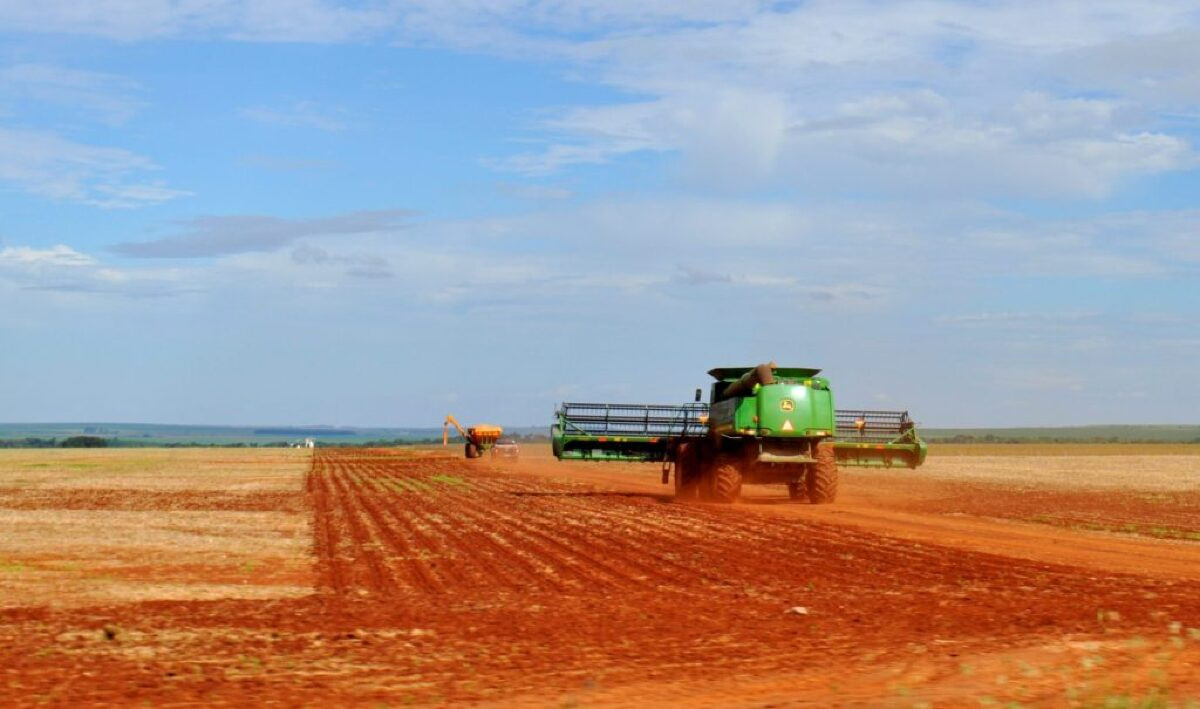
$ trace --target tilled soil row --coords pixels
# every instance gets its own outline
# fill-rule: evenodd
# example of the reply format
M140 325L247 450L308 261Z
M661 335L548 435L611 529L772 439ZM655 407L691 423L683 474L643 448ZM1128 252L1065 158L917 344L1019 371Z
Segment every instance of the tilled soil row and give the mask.
M47 700L256 701L296 698L386 702L591 697L646 681L679 688L680 696L728 705L737 686L785 676L796 697L894 698L886 668L929 662L938 678L956 675L961 656L1054 642L1173 637L1189 643L1187 629L1200 627L1200 598L1196 584L1094 572L906 542L825 524L747 514L735 507L666 503L658 496L611 493L514 474L477 461L379 451L317 449L305 487L312 507L315 595L304 600L147 603L71 612L25 609L0 614L0 659L9 688ZM1186 687L1184 672L1167 662L1160 672Z

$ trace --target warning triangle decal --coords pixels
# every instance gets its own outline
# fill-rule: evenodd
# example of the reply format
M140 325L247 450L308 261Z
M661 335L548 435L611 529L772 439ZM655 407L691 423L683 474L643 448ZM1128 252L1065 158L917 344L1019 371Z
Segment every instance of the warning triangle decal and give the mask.
M781 430L786 431L790 431L795 430L790 420L785 420Z

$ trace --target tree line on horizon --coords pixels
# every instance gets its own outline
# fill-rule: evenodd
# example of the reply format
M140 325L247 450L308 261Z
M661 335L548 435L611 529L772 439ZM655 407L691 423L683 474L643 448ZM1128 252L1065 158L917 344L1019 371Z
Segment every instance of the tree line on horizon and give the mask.
M91 435L82 435L63 438L29 436L20 438L0 439L0 448L5 449L97 448L287 448L296 446L299 442L286 440L264 441L205 442L201 441L177 441L159 442L148 440L113 437L109 438ZM317 447L390 447L440 444L442 439L438 437L377 439L364 441L316 441ZM518 434L510 437L520 443L549 442L549 436L545 434Z

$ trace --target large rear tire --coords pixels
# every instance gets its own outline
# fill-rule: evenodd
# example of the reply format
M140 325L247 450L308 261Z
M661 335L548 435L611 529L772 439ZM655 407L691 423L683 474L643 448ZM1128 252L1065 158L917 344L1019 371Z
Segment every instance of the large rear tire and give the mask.
M480 457L480 453L476 445L472 443L465 443L465 457L469 459L474 459Z
M679 446L675 463L675 472L674 476L676 500L693 500L697 498L699 492L701 473L699 452L695 443L684 443Z
M714 459L710 473L711 488L710 489L711 497L714 501L724 503L731 503L737 500L740 495L742 484L742 473L735 460L728 456L722 455Z
M813 504L825 504L832 503L836 499L838 488L838 470L833 445L829 443L821 443L816 445L814 455L816 462L809 465L806 477L806 483L808 499Z

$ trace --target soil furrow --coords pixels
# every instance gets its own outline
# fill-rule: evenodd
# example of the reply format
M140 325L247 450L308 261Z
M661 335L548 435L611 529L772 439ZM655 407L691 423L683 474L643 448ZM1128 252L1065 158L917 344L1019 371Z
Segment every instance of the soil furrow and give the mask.
M501 537L531 557L534 568L540 567L539 576L550 579L558 585L593 587L626 586L637 582L637 580L559 541L539 528L530 528L522 516L514 516L500 512L490 500L483 502L468 492L448 488L440 490L435 499L440 513L453 512L463 509L474 509L476 518L487 521L489 527L495 527L497 521L504 522L504 527L487 535L497 546ZM394 471L397 475L420 479L419 466L409 465ZM457 471L440 468L437 474L444 475ZM472 483L479 481L472 477Z
M538 539L544 547L551 548L549 560L592 569L593 581L602 579L604 584L614 584L620 587L633 587L644 583L645 579L638 574L632 573L596 556L591 549L593 541L567 530L572 525L554 524L554 512L525 506L518 508L511 513L492 508L490 514L508 524L507 531L527 539ZM460 495L459 504L479 504L476 500L463 499ZM558 514L557 519L561 522L562 516Z
M547 586L554 590L562 591L568 588L553 574L553 567L530 556L527 551L514 548L507 537L508 525L497 525L497 518L493 511L482 506L460 502L451 507L452 521L443 517L446 507L439 497L418 496L413 496L412 509L427 517L438 517L447 533L456 535L460 539L459 548L468 549L472 558L484 559L495 575L510 587L519 588L530 585ZM480 554L479 543L487 547L487 553ZM463 528L473 530L470 534L461 534Z
M407 503L406 496L380 494L373 499L368 499L368 494L361 497L362 506L380 532L382 538L397 556L397 560L410 568L419 579L420 590L429 593L441 593L462 585L467 578L456 568L455 551L429 534L414 520L407 509L395 509L393 505Z
M314 551L317 567L317 589L329 590L339 594L345 592L347 587L347 573L339 553L340 537L329 485L327 467L321 456L314 456L308 475L307 486L310 491L314 513Z
M360 496L354 491L357 487L350 484L345 473L345 468L340 462L334 466L332 477L334 488L338 490L355 550L356 559L360 559L365 566L366 588L373 593L385 593L394 588L395 584L387 570L385 561L380 553L378 543L360 516L356 503Z
M610 509L593 500L590 504L573 501L564 503L560 497L523 498L525 514L524 519L541 530L548 531L560 537L574 548L588 549L603 553L602 561L611 567L618 563L626 568L618 572L626 577L643 584L653 581L660 585L673 586L696 579L713 578L701 565L684 564L668 555L691 553L687 539L679 539L672 528L666 525L650 527L621 524L629 518L609 516ZM573 513L585 512L584 519ZM670 573L665 567L671 567L677 573Z
M439 570L434 560L439 556L429 538L418 530L404 514L388 509L386 514L380 507L375 498L390 502L401 502L403 497L383 492L374 486L364 489L364 493L359 499L375 527L379 529L381 538L395 556L396 565L402 569L412 591L428 594L444 593L453 586L455 580L446 578L445 569Z
M454 506L449 511L435 503L440 499L414 495L408 511L429 525L436 526L456 550L455 563L474 566L482 575L480 587L526 588L537 585L548 584L560 590L565 587L557 585L553 579L541 573L525 559L496 541L495 521L493 516L474 514L464 506Z

